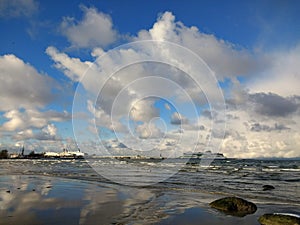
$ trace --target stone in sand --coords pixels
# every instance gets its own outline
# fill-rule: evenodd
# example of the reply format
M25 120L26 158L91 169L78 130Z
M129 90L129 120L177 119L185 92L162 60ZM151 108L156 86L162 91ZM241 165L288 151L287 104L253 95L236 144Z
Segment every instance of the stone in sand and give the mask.
M260 217L258 221L259 221L261 225L300 225L300 218L295 217L293 216L281 214L264 214L264 215Z
M263 185L263 191L271 190L275 189L275 187L271 185Z
M223 212L230 215L242 217L248 214L253 214L257 209L256 205L254 203L250 202L247 201L241 198L233 197L226 197L214 201L210 203L210 206Z

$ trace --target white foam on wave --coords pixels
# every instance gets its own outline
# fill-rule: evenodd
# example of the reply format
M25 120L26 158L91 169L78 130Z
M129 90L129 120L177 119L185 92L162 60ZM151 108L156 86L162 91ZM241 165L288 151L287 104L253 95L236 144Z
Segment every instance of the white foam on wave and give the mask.
M300 171L300 169L288 168L279 169L282 171L287 171L296 172Z

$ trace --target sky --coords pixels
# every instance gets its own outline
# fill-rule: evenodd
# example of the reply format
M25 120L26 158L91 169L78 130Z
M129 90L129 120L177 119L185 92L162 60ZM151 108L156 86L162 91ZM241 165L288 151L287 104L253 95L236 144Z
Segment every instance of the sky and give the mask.
M74 149L78 147L89 154L110 155L141 154L157 156L177 157L186 152L203 151L221 152L228 157L246 158L267 157L300 157L300 32L299 1L191 1L126 1L63 1L59 3L52 1L22 0L0 0L0 149L7 149L11 152L17 152L24 145L27 152L60 151L64 148Z

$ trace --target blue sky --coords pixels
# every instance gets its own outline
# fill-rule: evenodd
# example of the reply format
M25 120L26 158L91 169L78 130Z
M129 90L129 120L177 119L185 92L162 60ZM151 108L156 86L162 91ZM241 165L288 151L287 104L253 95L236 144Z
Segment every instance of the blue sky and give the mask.
M210 146L230 157L298 157L300 144L299 120L300 116L300 77L299 70L300 48L299 1L191 1L187 3L180 1L128 1L64 1L58 4L51 1L37 1L33 0L15 1L3 0L0 4L0 78L2 82L0 89L1 96L0 113L0 147L14 151L24 144L29 150L44 151L57 151L66 146L74 149L76 145L90 153L97 150L97 140L112 147L106 150L113 154L129 154L132 149L142 146L147 154L152 154L151 150L179 155L198 145L197 149L204 150ZM169 42L163 47L172 54L166 55L163 51L152 53L147 45L129 45L125 53L119 45L145 40ZM124 68L110 77L105 71L124 63L142 60L145 54L163 63L180 60L172 66L139 62ZM187 62L181 65L188 57L190 50L205 62L192 71L199 71L200 88L189 71L192 66ZM148 87L153 87L152 95L159 94L160 98L143 97ZM161 76L170 83L159 82L152 77L148 82L148 76ZM122 92L122 102L113 107L118 92ZM217 108L223 102L226 112ZM157 52L160 47L153 43L154 48ZM175 50L172 43L182 47ZM122 138L117 140L109 132ZM197 115L192 111L193 106L197 109ZM74 106L73 99L81 103ZM221 102L218 90L222 92ZM202 71L212 71L205 75ZM189 97L184 97L183 89ZM113 111L116 117L111 120ZM129 121L130 129L125 125Z

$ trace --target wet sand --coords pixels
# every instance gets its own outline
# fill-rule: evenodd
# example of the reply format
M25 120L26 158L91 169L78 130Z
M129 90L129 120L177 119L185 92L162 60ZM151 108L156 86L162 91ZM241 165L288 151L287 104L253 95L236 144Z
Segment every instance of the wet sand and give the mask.
M17 225L32 224L104 224L184 224L223 225L231 224L248 225L259 225L257 220L260 215L270 212L297 212L296 207L285 205L272 205L264 203L257 203L258 209L255 214L240 218L226 215L208 207L209 202L222 196L215 194L195 192L191 192L182 190L158 190L154 188L137 188L96 182L45 176L16 175L2 176L0 178L0 224L13 224Z

